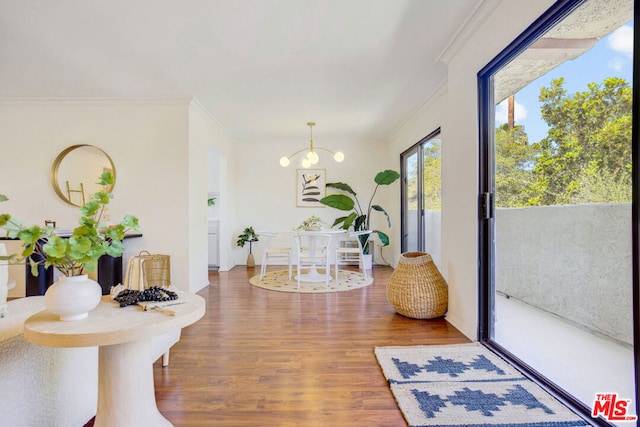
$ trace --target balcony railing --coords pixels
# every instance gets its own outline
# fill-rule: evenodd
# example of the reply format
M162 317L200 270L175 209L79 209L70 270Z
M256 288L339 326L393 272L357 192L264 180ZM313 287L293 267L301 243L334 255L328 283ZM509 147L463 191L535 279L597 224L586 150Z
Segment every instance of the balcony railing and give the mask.
M495 250L496 254L495 273L496 292L511 297L577 325L594 333L603 335L625 344L632 345L632 280L631 205L627 203L564 205L523 208L496 208Z

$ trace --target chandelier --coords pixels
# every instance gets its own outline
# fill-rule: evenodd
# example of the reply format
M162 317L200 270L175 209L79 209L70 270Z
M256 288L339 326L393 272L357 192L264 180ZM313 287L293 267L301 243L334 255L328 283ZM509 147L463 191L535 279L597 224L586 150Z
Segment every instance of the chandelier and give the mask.
M304 159L302 159L301 164L304 168L308 168L313 165L317 164L319 160L317 150L320 150L328 152L332 154L335 161L340 164L344 159L344 155L341 151L336 152L320 147L314 147L312 136L312 129L316 122L308 122L307 124L310 129L310 141L308 149L304 148L295 152L289 156L283 156L280 160L280 165L283 167L287 167L290 163L291 158L302 152L307 151L307 153Z

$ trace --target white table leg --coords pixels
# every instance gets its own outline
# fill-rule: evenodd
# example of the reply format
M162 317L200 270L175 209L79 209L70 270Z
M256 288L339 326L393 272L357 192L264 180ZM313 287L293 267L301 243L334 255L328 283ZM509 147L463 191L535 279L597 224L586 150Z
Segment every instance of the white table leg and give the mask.
M326 278L325 274L321 274L317 269L315 264L311 265L308 272L300 275L300 280L304 282L325 282ZM315 261L316 241L316 236L311 236L309 240L309 254L311 259ZM325 268L330 269L329 262ZM297 279L299 275L295 275L295 279ZM327 250L329 250L329 246L327 246Z
M151 357L151 338L138 341L99 347L99 365L98 369L99 383L97 412L94 427L138 427L147 426L151 427L172 425L158 410L155 399L153 372Z

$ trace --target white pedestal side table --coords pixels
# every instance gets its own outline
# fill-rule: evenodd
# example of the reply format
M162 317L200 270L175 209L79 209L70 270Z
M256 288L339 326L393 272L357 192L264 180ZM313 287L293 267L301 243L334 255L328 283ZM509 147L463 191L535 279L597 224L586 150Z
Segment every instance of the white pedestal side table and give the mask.
M173 425L158 411L155 397L151 348L151 339L168 331L185 327L199 320L205 314L205 300L196 294L180 293L180 298L184 303L170 306L176 315L169 315L160 311L144 311L138 305L121 308L107 296L103 297L97 308L90 312L88 319L68 322L59 321L57 316L47 311L43 311L32 316L25 321L24 336L28 342L49 347L99 347L98 356L98 403L94 427L112 427L169 426Z

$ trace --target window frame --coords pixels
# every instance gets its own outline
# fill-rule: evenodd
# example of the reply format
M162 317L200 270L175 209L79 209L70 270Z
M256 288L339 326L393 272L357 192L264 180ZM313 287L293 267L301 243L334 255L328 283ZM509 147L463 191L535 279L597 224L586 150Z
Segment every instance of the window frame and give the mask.
M418 210L417 208L418 224L417 229L418 237L417 251L425 251L424 211L423 190L424 177L423 150L424 143L441 135L441 128L439 127L426 136L400 154L401 192L401 254L407 251L405 239L406 223L405 200L407 196L405 182L406 176L405 161L405 157L415 152L418 158L417 183L418 187L417 192L418 198L417 202Z
M477 74L479 136L478 235L478 321L477 337L479 342L513 364L552 395L596 425L607 426L612 425L600 418L590 419L591 409L493 340L493 328L495 281L494 271L495 259L493 240L495 229L494 204L495 200L494 163L492 151L494 144L492 132L495 132L494 117L493 81L492 76L505 65L526 49L549 29L561 21L587 0L559 0L484 67ZM640 210L640 163L639 124L640 116L638 104L635 100L640 100L640 90L634 82L640 82L640 68L638 58L638 49L634 49L633 73L632 142L633 191L632 212L633 328L635 391L635 403L636 411L640 410ZM634 46L640 46L640 0L634 0Z

